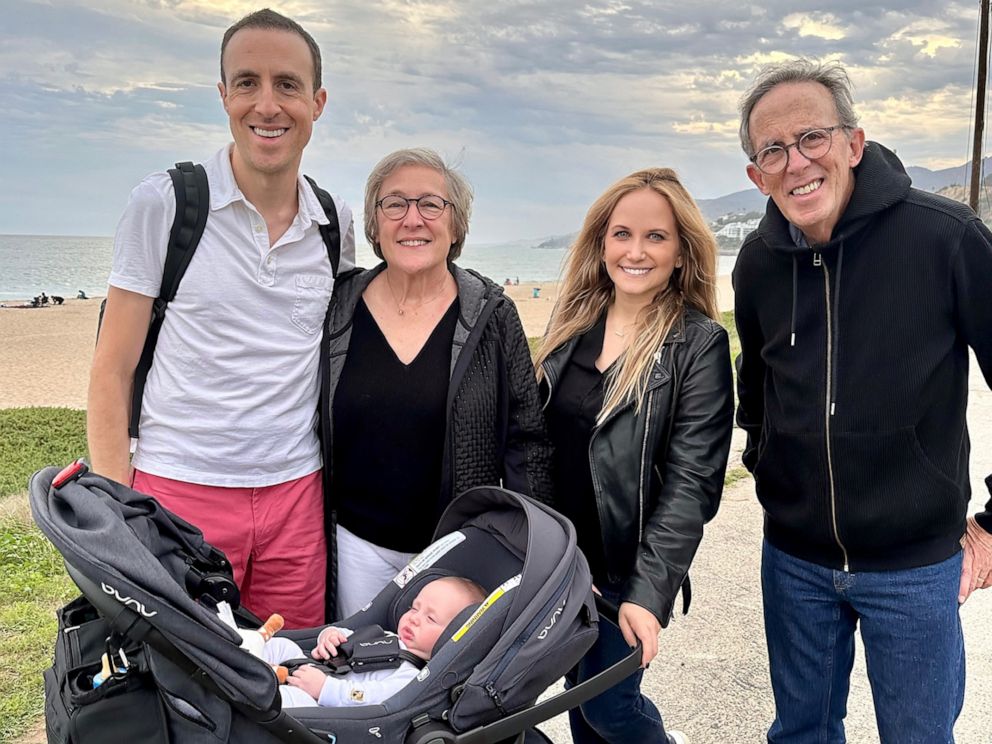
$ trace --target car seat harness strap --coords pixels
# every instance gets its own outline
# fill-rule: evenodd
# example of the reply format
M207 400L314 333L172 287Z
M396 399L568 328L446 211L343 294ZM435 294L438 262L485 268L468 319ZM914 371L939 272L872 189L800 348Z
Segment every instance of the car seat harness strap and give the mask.
M281 665L286 667L291 672L302 665L312 665L329 675L340 676L353 672L367 672L396 669L406 662L413 664L419 670L426 666L426 661L400 646L399 638L396 634L385 631L378 625L370 625L358 629L339 647L337 656L323 661L308 658L283 661Z

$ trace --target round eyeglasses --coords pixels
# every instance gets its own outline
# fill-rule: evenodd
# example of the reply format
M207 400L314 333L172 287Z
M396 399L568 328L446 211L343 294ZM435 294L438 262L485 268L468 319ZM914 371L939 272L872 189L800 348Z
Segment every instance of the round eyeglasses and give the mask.
M395 194L386 196L376 202L376 206L380 208L385 217L392 220L399 220L405 217L411 203L416 204L417 209L422 218L426 220L434 220L440 217L447 206L453 204L437 195L427 195L416 198L406 198Z
M808 160L814 160L824 157L830 151L832 143L832 133L836 130L850 128L845 125L836 125L829 127L814 129L804 133L793 143L786 145L774 144L760 150L749 159L761 172L767 175L773 175L781 172L787 167L789 159L789 150L794 147Z

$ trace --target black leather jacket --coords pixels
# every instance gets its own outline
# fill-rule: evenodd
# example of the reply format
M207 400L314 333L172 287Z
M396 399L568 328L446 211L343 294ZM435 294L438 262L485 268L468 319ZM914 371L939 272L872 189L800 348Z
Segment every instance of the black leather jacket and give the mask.
M733 424L733 388L727 332L720 325L693 309L688 309L683 324L677 324L656 356L643 405L638 413L630 402L594 429L589 447L590 465L610 581L623 584L621 599L648 608L666 627L672 615L674 602L702 537L703 525L716 514L723 487ZM562 346L543 362L542 397L546 404L577 343L576 337Z
M460 311L453 339L447 409L447 428L442 471L442 484L436 507L438 515L454 496L476 485L500 485L549 504L553 501L550 468L551 449L547 438L529 348L516 309L498 285L473 271L449 265L458 286ZM322 352L320 426L324 467L325 523L329 557L327 595L332 613L336 587L336 563L332 405L349 346L355 306L367 286L386 265L382 264L369 271L356 270L337 279L329 306Z

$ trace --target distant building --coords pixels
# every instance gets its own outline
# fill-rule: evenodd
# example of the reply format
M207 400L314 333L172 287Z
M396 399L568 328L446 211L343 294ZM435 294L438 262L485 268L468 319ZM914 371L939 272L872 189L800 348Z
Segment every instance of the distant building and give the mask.
M728 223L714 234L718 237L723 237L736 240L742 240L751 232L756 229L760 222L760 218L756 218L745 221Z

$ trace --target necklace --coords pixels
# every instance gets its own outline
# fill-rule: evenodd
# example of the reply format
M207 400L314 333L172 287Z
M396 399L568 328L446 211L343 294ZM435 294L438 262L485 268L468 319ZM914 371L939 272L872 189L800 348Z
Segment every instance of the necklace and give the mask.
M447 274L442 280L440 288L437 293L430 297L413 306L412 309L416 310L437 300L444 292L447 286ZM406 310L397 297L390 281L388 273L385 273L386 282L395 304L399 316L405 316Z
M621 325L619 330L615 329L612 331L614 335L620 338L624 338L627 334L628 329L630 329L635 323L630 323L622 326Z

